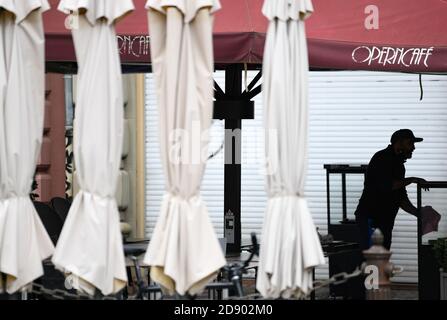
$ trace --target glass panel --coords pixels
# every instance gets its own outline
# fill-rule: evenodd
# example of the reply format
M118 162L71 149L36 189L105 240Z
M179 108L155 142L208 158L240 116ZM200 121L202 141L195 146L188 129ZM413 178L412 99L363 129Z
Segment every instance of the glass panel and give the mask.
M330 180L330 223L333 224L339 224L343 217L342 212L342 181L341 174L330 174L329 178Z
M346 211L347 219L351 220L355 220L355 216L354 214L363 190L364 176L363 172L359 174L355 173L346 173ZM343 219L343 206L342 183L342 174L338 173L332 173L330 176L330 204L331 224L339 224Z
M346 193L347 201L347 218L350 220L355 220L355 210L357 209L358 203L362 193L363 189L364 178L364 174L346 174L346 189L347 189Z

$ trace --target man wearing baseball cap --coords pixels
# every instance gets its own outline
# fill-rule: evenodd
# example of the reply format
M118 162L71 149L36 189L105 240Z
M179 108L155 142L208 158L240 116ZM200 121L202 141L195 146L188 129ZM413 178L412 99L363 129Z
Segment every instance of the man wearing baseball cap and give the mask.
M418 216L418 210L410 201L407 195L406 186L412 183L425 182L424 179L412 177L405 178L405 168L404 164L406 160L411 158L415 149L415 143L424 141L423 139L416 137L410 129L400 129L392 134L391 143L388 147L374 154L368 165L364 185L364 189L355 213L357 222L360 230L360 246L363 251L370 247L370 240L372 228L379 228L382 232L384 236L384 247L390 250L392 238L392 232L396 216L400 208L414 216Z

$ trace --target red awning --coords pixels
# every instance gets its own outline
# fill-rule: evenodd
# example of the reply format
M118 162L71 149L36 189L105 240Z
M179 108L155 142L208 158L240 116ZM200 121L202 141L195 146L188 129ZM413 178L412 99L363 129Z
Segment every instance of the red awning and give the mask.
M447 1L441 0L377 0L373 1L365 0L313 0L315 13L310 17L306 26L309 45L310 63L312 67L333 68L338 69L389 70L415 72L447 72ZM372 3L377 7L379 16L379 28L368 30L365 26L365 19L369 16L365 12L365 8Z
M215 18L214 35L215 61L220 64L243 63L261 64L266 31L268 22L261 12L263 1L255 0L221 0L222 9L218 11ZM133 0L136 9L117 25L118 40L122 63L150 63L147 13L144 7L147 0ZM56 10L60 0L49 0L52 9L44 14L44 24L46 39L47 61L56 62L76 62L70 29L65 28L66 15Z
M315 68L361 70L377 70L419 72L447 72L447 0L374 0L374 4L378 10L378 29L368 30L365 26L365 20L370 13L365 13L365 8L372 3L368 0L313 0L315 12L306 22L309 51L310 67ZM263 50L268 21L262 14L261 9L264 0L221 0L222 8L215 16L214 41L215 63L220 64L244 63L255 64L262 63ZM123 63L150 63L150 58L146 11L144 7L146 0L134 0L136 10L123 20L117 27L121 59ZM47 61L56 62L75 62L75 56L70 31L64 27L65 15L57 11L58 0L50 0L53 9L44 14L44 24L46 37Z

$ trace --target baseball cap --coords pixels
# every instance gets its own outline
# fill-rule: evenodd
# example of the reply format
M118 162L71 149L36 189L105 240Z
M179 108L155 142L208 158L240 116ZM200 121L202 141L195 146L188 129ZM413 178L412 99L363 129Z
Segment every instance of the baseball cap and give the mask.
M413 132L409 129L400 129L398 130L392 134L391 139L391 143L394 143L402 139L410 139L414 142L422 142L423 140L423 138L417 137L414 136Z

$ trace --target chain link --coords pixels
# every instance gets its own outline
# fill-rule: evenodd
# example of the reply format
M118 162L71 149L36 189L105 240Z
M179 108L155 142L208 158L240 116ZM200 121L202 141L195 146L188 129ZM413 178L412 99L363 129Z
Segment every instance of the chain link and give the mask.
M363 269L362 267L358 267L351 273L342 272L334 275L330 278L327 280L314 282L314 286L313 289L307 294L309 295L314 291L330 285L332 284L335 285L339 285L345 283L350 279L358 277L363 274Z

